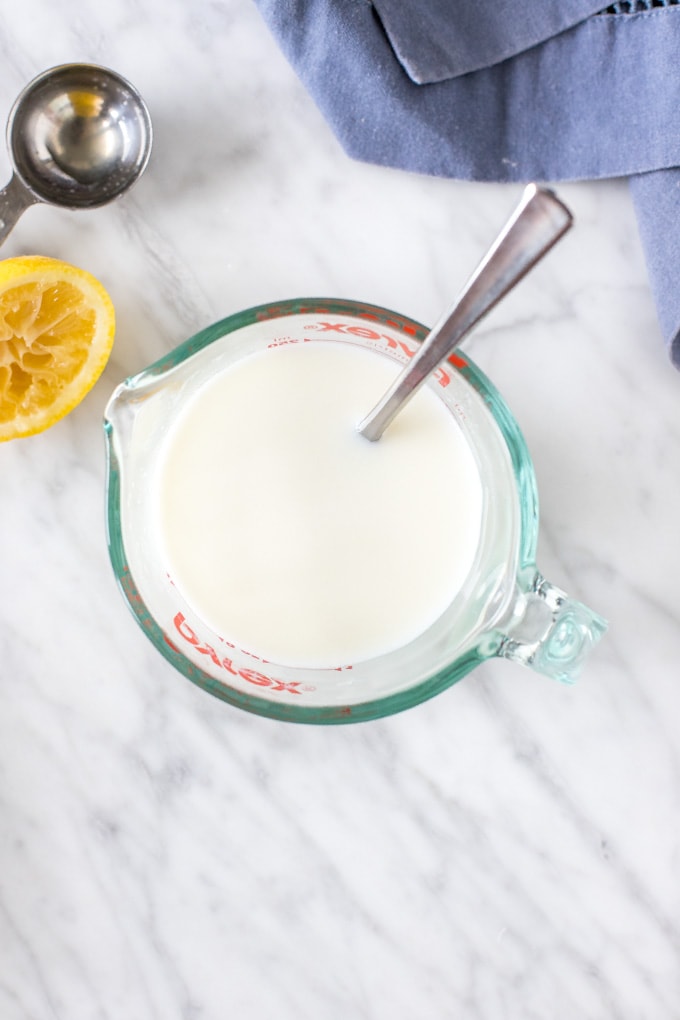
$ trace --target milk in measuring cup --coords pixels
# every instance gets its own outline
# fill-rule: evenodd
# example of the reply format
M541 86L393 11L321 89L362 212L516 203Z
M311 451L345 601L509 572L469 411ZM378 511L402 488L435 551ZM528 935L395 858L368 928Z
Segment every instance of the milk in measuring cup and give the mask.
M165 440L153 489L160 537L168 572L179 591L200 618L227 641L270 662L289 665L334 667L354 663L403 646L437 620L459 590L471 567L479 541L483 491L475 460L453 415L427 386L421 389L377 442L371 443L356 432L356 426L390 385L401 367L380 354L329 340L278 345L231 365L202 386L182 410Z

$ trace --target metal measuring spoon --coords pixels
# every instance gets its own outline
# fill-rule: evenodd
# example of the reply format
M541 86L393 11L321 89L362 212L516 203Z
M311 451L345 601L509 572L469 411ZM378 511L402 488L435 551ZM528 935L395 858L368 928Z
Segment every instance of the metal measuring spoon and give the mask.
M358 426L358 431L369 440L377 441L399 411L427 379L430 374L452 351L489 310L494 307L547 252L572 224L573 218L566 206L550 191L532 184L527 186L517 208L457 299L426 337L418 351L381 400Z
M135 88L120 75L106 68L90 64L66 64L49 69L31 81L15 101L7 123L7 144L14 171L10 182L0 193L0 244L4 241L25 209L38 202L76 209L92 208L108 203L129 188L145 168L150 154L152 135L151 121L146 105Z

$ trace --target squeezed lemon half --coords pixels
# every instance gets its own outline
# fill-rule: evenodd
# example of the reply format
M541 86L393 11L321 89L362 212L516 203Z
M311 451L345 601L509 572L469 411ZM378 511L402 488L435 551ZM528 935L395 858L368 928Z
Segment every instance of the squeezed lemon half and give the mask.
M114 339L115 319L113 304L102 284L86 271L56 259L40 256L24 256L0 261L0 441L27 436L43 431L61 419L81 401L100 376L109 358Z

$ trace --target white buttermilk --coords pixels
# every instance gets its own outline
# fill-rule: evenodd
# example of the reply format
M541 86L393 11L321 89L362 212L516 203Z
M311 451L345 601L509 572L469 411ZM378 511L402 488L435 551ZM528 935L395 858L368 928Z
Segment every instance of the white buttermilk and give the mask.
M279 346L248 357L227 368L199 389L182 409L165 442L157 478L156 495L160 535L170 576L191 607L219 636L269 661L290 665L338 667L396 649L419 635L440 616L460 589L470 569L478 545L482 507L482 488L474 457L455 418L432 389L422 387L377 443L368 442L355 429L401 368L385 356L330 340Z

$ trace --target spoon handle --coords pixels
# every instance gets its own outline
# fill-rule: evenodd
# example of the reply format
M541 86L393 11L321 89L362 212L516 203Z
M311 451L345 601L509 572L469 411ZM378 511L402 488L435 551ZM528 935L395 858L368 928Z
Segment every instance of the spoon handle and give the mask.
M4 242L8 236L25 209L37 202L37 198L25 187L17 176L13 175L4 189L0 190L0 245Z
M526 187L518 206L494 243L467 283L460 295L426 337L420 348L378 404L359 424L358 431L370 441L377 440L402 407L425 381L430 374L451 352L488 311L494 307L547 252L572 224L572 215L565 205L550 191L531 184Z

